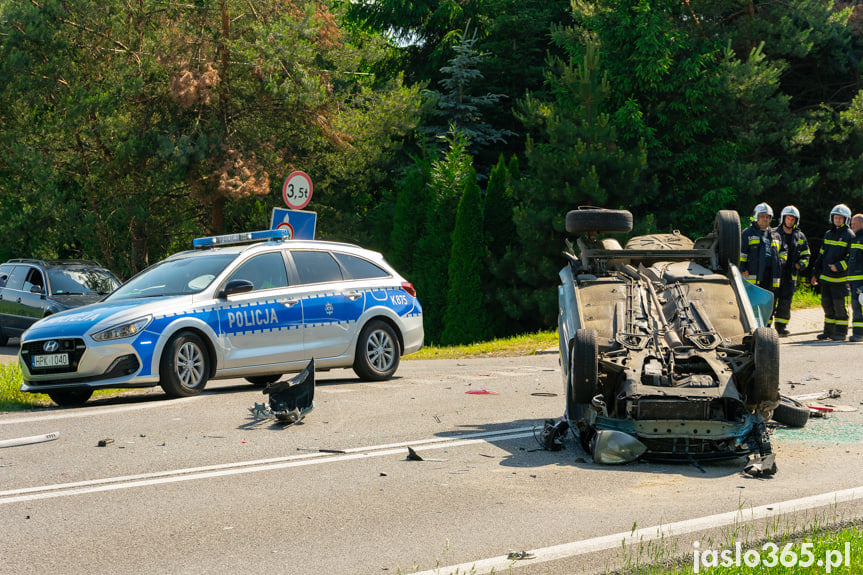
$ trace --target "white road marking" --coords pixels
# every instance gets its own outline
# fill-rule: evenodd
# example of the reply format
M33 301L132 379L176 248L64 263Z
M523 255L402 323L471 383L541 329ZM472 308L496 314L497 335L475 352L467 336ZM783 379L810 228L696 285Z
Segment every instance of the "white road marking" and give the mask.
M585 554L694 532L756 520L819 507L863 499L863 486L770 504L661 525L542 548L529 550L535 557L522 562L502 556L478 560L457 565L438 567L432 570L415 573L413 575L443 575L459 573L467 573L481 575L493 572L508 573L522 564L526 566Z
M480 432L461 436L448 441L437 438L347 449L344 454L317 452L283 457L173 470L68 483L0 491L0 505L12 503L153 485L249 473L390 455L406 454L405 448L411 445L416 451L449 448L486 442L533 437L533 427L523 427L493 432Z
M100 408L96 407L83 408L70 411L65 410L46 414L46 415L28 417L13 419L4 419L0 418L0 425L4 425L28 423L40 421L64 419L89 416L94 415L100 415L162 407L170 407L198 399L202 396L195 396L191 397L172 399L166 402L163 398L155 398L150 401L129 405L105 407Z

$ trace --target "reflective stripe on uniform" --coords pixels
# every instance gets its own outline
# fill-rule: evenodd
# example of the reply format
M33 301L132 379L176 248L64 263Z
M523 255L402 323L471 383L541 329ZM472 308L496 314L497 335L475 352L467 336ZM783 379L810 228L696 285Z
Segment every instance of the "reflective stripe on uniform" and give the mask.
M825 239L823 242L824 244L829 245L844 247L848 247L848 242L839 241L835 240L829 240Z
M846 283L846 276L838 277L830 277L822 274L819 278L819 281L825 281L831 283Z

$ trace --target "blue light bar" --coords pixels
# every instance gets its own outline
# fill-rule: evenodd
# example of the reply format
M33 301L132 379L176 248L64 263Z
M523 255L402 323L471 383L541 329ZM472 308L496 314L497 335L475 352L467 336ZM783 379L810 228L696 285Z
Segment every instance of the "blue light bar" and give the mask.
M193 248L204 248L231 245L270 240L281 240L290 239L290 234L289 230L281 229L276 230L267 230L241 233L199 238L193 239Z

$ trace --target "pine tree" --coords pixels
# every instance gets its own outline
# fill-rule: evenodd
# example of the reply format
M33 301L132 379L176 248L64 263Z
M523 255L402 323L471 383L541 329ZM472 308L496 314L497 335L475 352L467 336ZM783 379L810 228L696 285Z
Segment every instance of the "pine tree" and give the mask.
M448 271L449 287L447 294L447 305L441 342L446 345L465 344L487 339L489 334L483 284L485 252L482 240L483 232L483 218L481 197L475 171L471 168L465 183L463 195L459 201Z
M509 293L507 307L519 311L523 328L548 329L556 323L558 271L565 262L560 254L564 246L566 212L583 204L611 208L637 208L649 203L655 186L645 178L646 152L642 147L627 147L618 142L616 125L603 107L610 88L600 68L599 49L594 45L589 45L579 65L557 61L548 78L556 95L556 101L551 106L527 98L523 104L523 120L537 132L536 139L528 138L526 153L528 164L527 175L519 180L517 187L520 203L513 209L519 249L506 256L521 285Z

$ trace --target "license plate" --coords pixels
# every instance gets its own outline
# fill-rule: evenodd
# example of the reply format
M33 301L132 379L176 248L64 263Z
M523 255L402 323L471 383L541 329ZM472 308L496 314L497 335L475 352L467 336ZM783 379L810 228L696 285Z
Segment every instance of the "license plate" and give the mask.
M39 368L64 367L69 365L69 353L59 353L61 354L39 355L33 356L33 368Z

